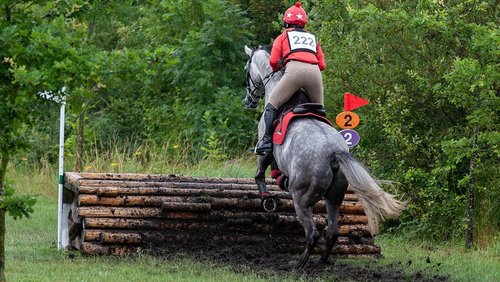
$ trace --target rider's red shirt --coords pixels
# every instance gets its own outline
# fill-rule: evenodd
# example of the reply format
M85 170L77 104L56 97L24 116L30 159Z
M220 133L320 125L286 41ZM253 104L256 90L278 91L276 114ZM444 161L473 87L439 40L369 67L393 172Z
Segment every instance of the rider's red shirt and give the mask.
M289 40L288 35L288 31L293 31L293 28L287 29L275 39L272 49L271 53L270 62L273 71L277 71L288 62L292 60L305 62L307 63L316 64L319 66L320 70L324 70L326 68L326 64L324 60L324 55L321 49L319 42L316 43L316 55L312 52L304 51L296 51L291 53L291 49ZM280 58L285 58L284 63L280 65Z

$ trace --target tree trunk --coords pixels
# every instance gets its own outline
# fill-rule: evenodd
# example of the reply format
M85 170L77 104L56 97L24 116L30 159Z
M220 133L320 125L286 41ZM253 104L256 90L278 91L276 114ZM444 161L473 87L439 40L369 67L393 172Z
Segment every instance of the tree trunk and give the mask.
M83 111L78 117L78 121L77 140L77 148L76 157L75 168L75 172L81 172L82 157L83 153L84 139L84 121L85 111Z
M5 223L5 209L1 208L0 211L0 282L5 281L5 232L6 228ZM0 155L0 203L2 203L4 199L3 198L5 193L4 188L4 183L7 167L9 161L9 157L5 152Z
M465 247L468 249L473 246L474 236L473 237L474 226L474 177L475 161L477 153L478 125L476 124L473 131L473 138L472 153L470 162L469 171L470 180L467 191L468 199L467 225L466 239L466 243Z

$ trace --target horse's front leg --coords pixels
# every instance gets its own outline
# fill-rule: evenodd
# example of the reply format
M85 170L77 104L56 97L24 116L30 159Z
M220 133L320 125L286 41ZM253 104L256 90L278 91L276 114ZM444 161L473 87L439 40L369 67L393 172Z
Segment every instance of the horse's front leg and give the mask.
M269 212L275 211L277 207L277 202L275 198L271 196L267 189L265 178L265 173L268 167L273 160L273 154L267 154L263 155L258 155L258 166L256 174L254 179L258 187L259 192L261 199L261 204L264 209Z

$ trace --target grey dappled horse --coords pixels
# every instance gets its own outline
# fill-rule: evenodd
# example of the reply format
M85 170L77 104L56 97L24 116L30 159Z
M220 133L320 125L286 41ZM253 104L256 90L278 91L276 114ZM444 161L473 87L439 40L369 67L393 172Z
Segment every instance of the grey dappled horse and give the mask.
M327 210L326 248L320 258L320 262L326 263L333 247L339 236L337 217L348 185L355 191L364 208L369 221L368 226L369 230L373 235L378 232L379 220L385 217L395 217L403 210L404 204L379 187L379 182L372 177L356 158L349 153L349 149L344 139L337 130L325 123L315 119L302 118L292 121L289 126L286 138L283 145L273 145L273 154L279 168L289 179L289 190L292 196L297 217L305 231L306 243L304 251L298 262L293 262L294 266L301 267L307 262L311 252L317 244L320 235L313 221L313 206L324 197ZM249 108L256 107L260 99L264 98L267 103L274 88L282 76L281 72L273 73L269 61L269 50L262 47L251 49L245 46L245 50L249 58L245 68L247 75L247 95L245 99L245 106ZM265 199L269 198L265 182L265 172L272 160L272 156L258 156L258 167L255 179L265 207ZM258 127L259 139L263 136L264 126L262 117Z

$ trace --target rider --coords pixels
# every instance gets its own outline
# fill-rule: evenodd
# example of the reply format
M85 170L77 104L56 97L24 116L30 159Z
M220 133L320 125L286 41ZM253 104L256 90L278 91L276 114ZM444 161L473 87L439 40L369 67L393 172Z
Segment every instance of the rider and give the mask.
M286 66L286 68L283 76L273 91L269 101L265 107L264 114L265 131L263 137L258 143L255 150L256 154L260 155L264 155L272 152L272 145L273 123L277 116L277 109L290 99L297 90L304 88L307 92L312 103L317 103L323 105L323 89L321 71L326 68L324 56L318 41L314 35L303 29L307 22L307 14L298 1L286 11L283 16L285 31L278 36L274 41L271 53L270 62L272 68L275 72Z

